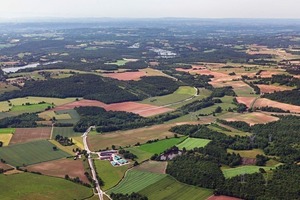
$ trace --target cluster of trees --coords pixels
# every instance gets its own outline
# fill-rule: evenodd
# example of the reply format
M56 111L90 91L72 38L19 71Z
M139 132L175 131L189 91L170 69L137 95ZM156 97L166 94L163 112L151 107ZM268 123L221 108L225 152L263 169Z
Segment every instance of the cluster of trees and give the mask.
M184 183L201 187L210 188L212 189L223 183L225 179L223 174L219 167L216 163L206 160L200 156L192 155L181 155L183 156L178 156L171 161L167 166L166 173L174 177L179 181Z
M130 195L128 194L123 194L119 193L115 194L116 193L111 193L110 196L112 199L117 200L148 200L148 198L147 197L137 193L131 193Z
M213 88L212 91L211 97L217 97L232 96L237 96L232 87L231 86L227 86L225 87L217 88Z
M29 96L58 97L58 98L75 97L83 97L87 99L98 100L107 103L114 103L128 101L137 101L152 96L158 96L168 94L176 91L179 87L174 80L166 77L145 77L138 81L133 81L127 82L115 80L108 78L104 78L96 75L88 74L78 74L67 78L59 79L50 79L43 81L27 81L21 91L6 92L0 96L0 100L8 100L14 98Z
M91 185L87 183L86 183L81 180L80 179L79 177L73 178L72 178L67 175L65 175L65 179L71 181L75 183L80 184L87 187L91 187Z
M122 154L125 159L129 159L134 160L139 157L136 156L136 155L127 150L121 149L119 150L119 154Z
M300 166L292 164L293 165L283 165L274 170L271 176L266 175L266 179L262 173L248 174L238 176L228 179L222 184L217 187L214 194L219 194L232 196L248 200L259 199L299 199L300 172Z
M56 135L55 140L61 144L61 145L66 146L72 146L74 144L72 140L72 138L65 137L60 135Z
M198 110L212 106L215 104L215 100L213 100L213 99L209 97L210 98L206 98L201 100L194 101L181 107L180 110L182 110L182 111L187 113L192 112L198 111Z
M36 121L40 121L44 119L39 118L37 114L33 114L25 113L17 116L9 117L8 117L1 119L0 120L0 128L6 128L10 127L17 128L23 128L36 127L37 125Z
M272 112L285 113L290 113L290 111L288 111L278 108L270 106L266 106L264 107L260 107L259 110L268 112Z
M300 101L299 97L300 95L300 91L297 89L289 91L284 91L276 92L268 94L263 95L264 98L267 98L272 100L277 101L284 103L295 105L300 105Z

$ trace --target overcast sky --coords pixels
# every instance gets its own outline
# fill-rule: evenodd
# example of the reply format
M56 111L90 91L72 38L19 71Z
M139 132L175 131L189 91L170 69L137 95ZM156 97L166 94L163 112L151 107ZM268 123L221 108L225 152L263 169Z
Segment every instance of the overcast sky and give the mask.
M53 17L75 18L88 17L96 17L133 18L184 17L191 18L300 18L300 0L0 0L0 19L11 18Z

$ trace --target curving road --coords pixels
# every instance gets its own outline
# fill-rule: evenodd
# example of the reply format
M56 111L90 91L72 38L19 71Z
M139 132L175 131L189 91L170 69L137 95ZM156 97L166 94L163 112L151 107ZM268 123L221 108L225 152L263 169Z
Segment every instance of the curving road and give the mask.
M93 127L92 125L91 128L90 126L82 136L83 140L84 148L87 152L89 156L88 157L88 162L92 173L92 177L95 182L95 188L96 188L99 199L99 200L103 200L103 192L100 187L99 183L97 179L96 173L93 163L92 158L90 154L94 152L91 152L88 146L87 142L87 138L88 134L91 130Z

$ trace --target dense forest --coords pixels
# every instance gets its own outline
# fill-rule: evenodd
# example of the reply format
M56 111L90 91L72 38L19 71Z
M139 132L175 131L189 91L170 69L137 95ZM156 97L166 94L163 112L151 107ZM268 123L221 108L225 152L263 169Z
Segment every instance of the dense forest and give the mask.
M37 125L36 121L44 120L40 118L39 118L37 114L30 114L26 113L17 116L0 119L0 128L7 128L11 127L16 128L23 128L36 127Z
M114 103L128 101L135 101L152 96L157 96L172 93L179 87L172 79L164 77L146 77L139 81L137 81L131 84L124 82L89 74L78 74L67 78L59 79L51 79L44 81L27 81L24 87L19 91L6 92L0 96L1 101L19 97L32 96L55 97L61 98L72 97L83 97L87 99L98 100L107 103Z

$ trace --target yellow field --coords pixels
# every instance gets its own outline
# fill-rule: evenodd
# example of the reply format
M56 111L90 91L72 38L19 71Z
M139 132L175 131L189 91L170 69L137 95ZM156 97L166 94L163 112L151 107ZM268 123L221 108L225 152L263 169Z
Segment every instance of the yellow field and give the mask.
M49 142L50 142L56 146L60 149L72 155L74 155L73 149L76 149L77 147L77 145L68 146L64 146L62 145L58 142L54 140L49 140Z
M46 120L49 120L53 118L54 117L58 120L71 119L71 116L68 114L59 114L59 115L57 114L53 111L47 111L40 113L39 116L40 117Z
M13 135L14 134L0 134L0 141L4 142L3 143L3 146L8 146L9 143Z
M40 97L36 97L28 96L30 97L19 98L13 99L9 101L14 105L21 105L27 103L36 104L43 101L47 103L53 104L57 106L60 105L61 105L75 101L76 101L76 98L63 98L65 99L57 98Z
M80 148L80 149L84 149L83 140L82 142L82 137L80 136L76 137L71 137L73 141L73 143L76 143L74 144Z
M259 154L264 155L264 153L261 149L245 150L234 150L228 149L227 152L229 153L233 153L233 152L237 154L237 153L240 154L241 157L250 158L256 158L256 154L257 155Z

